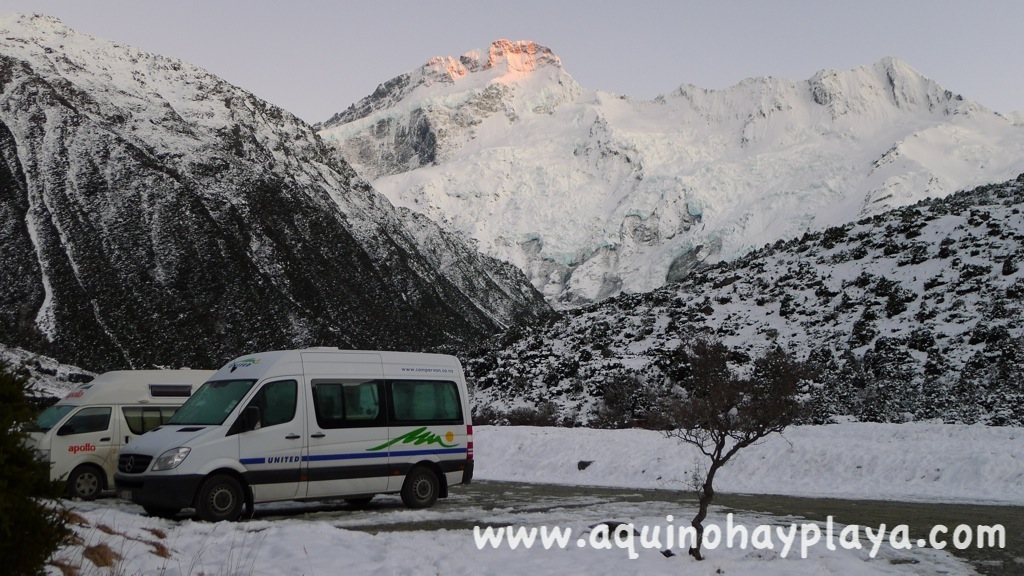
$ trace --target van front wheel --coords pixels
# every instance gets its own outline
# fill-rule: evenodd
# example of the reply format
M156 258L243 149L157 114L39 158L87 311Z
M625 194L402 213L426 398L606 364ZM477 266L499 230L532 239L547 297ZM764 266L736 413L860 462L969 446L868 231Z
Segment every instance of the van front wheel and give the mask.
M241 517L245 506L245 499L241 484L231 476L225 475L211 476L202 486L196 504L197 515L203 520L211 522L228 521L236 521Z
M439 481L433 471L424 467L418 467L410 471L403 485L401 496L404 504L410 508L428 508L435 504L439 494Z
M94 466L86 464L76 467L69 476L66 486L67 495L71 498L78 498L82 500L93 500L97 498L105 487L105 473L100 469Z

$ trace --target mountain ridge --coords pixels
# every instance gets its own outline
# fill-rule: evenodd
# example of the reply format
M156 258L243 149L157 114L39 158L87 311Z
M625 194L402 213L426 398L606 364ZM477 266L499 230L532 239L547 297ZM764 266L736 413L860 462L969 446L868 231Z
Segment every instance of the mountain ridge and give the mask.
M580 305L622 292L641 293L686 275L694 262L732 259L764 244L969 187L1012 178L1024 170L1024 126L943 88L899 59L890 57L849 71L822 70L803 82L766 77L747 79L722 90L708 90L685 84L650 101L581 88L560 63L507 83L462 77L458 83L417 85L420 69L385 82L408 87L399 97L361 99L358 114L338 115L317 127L325 140L396 205L419 212L479 244L484 253L519 266L555 307Z

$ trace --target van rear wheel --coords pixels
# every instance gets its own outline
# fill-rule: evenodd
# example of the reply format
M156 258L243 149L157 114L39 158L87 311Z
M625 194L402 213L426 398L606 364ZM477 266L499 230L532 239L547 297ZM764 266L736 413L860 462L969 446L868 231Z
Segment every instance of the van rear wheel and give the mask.
M198 516L202 519L210 522L229 521L236 521L241 517L245 507L245 498L241 484L231 476L221 474L210 477L201 487L195 508Z
M401 496L404 504L410 508L428 508L435 504L439 494L439 482L435 473L427 467L415 467L408 475L403 485Z
M105 473L97 467L92 465L85 464L77 467L70 473L66 486L66 492L69 498L78 498L82 500L95 500L105 488L106 480Z

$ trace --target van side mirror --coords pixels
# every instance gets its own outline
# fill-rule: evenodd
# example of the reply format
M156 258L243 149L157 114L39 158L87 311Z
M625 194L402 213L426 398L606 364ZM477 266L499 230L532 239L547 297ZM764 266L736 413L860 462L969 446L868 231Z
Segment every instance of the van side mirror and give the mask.
M255 406L247 406L243 412L244 424L244 431L249 431L254 430L260 427L261 419L261 415L259 407Z

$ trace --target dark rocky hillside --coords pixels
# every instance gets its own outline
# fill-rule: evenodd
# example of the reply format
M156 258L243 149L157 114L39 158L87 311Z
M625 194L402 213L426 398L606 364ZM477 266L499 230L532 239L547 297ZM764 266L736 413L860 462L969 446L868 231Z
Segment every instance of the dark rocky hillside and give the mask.
M474 251L426 222L412 226L297 118L191 65L76 33L46 16L4 18L0 59L0 342L42 353L89 370L169 365L216 367L233 356L256 350L316 345L419 350L480 339L512 323L537 317L548 308L520 272ZM430 253L419 242L435 246Z
M819 375L804 390L809 422L826 422L839 418L889 422L934 419L950 422L1024 425L1024 175L1012 181L961 192L764 247L738 260L701 269L686 280L646 294L623 296L559 315L540 326L511 329L489 349L476 349L467 363L475 385L477 410L481 420L524 419L602 425L642 424L659 399L672 394L679 345L698 334L721 340L732 349L736 368L749 371L750 360L776 344L817 369Z

